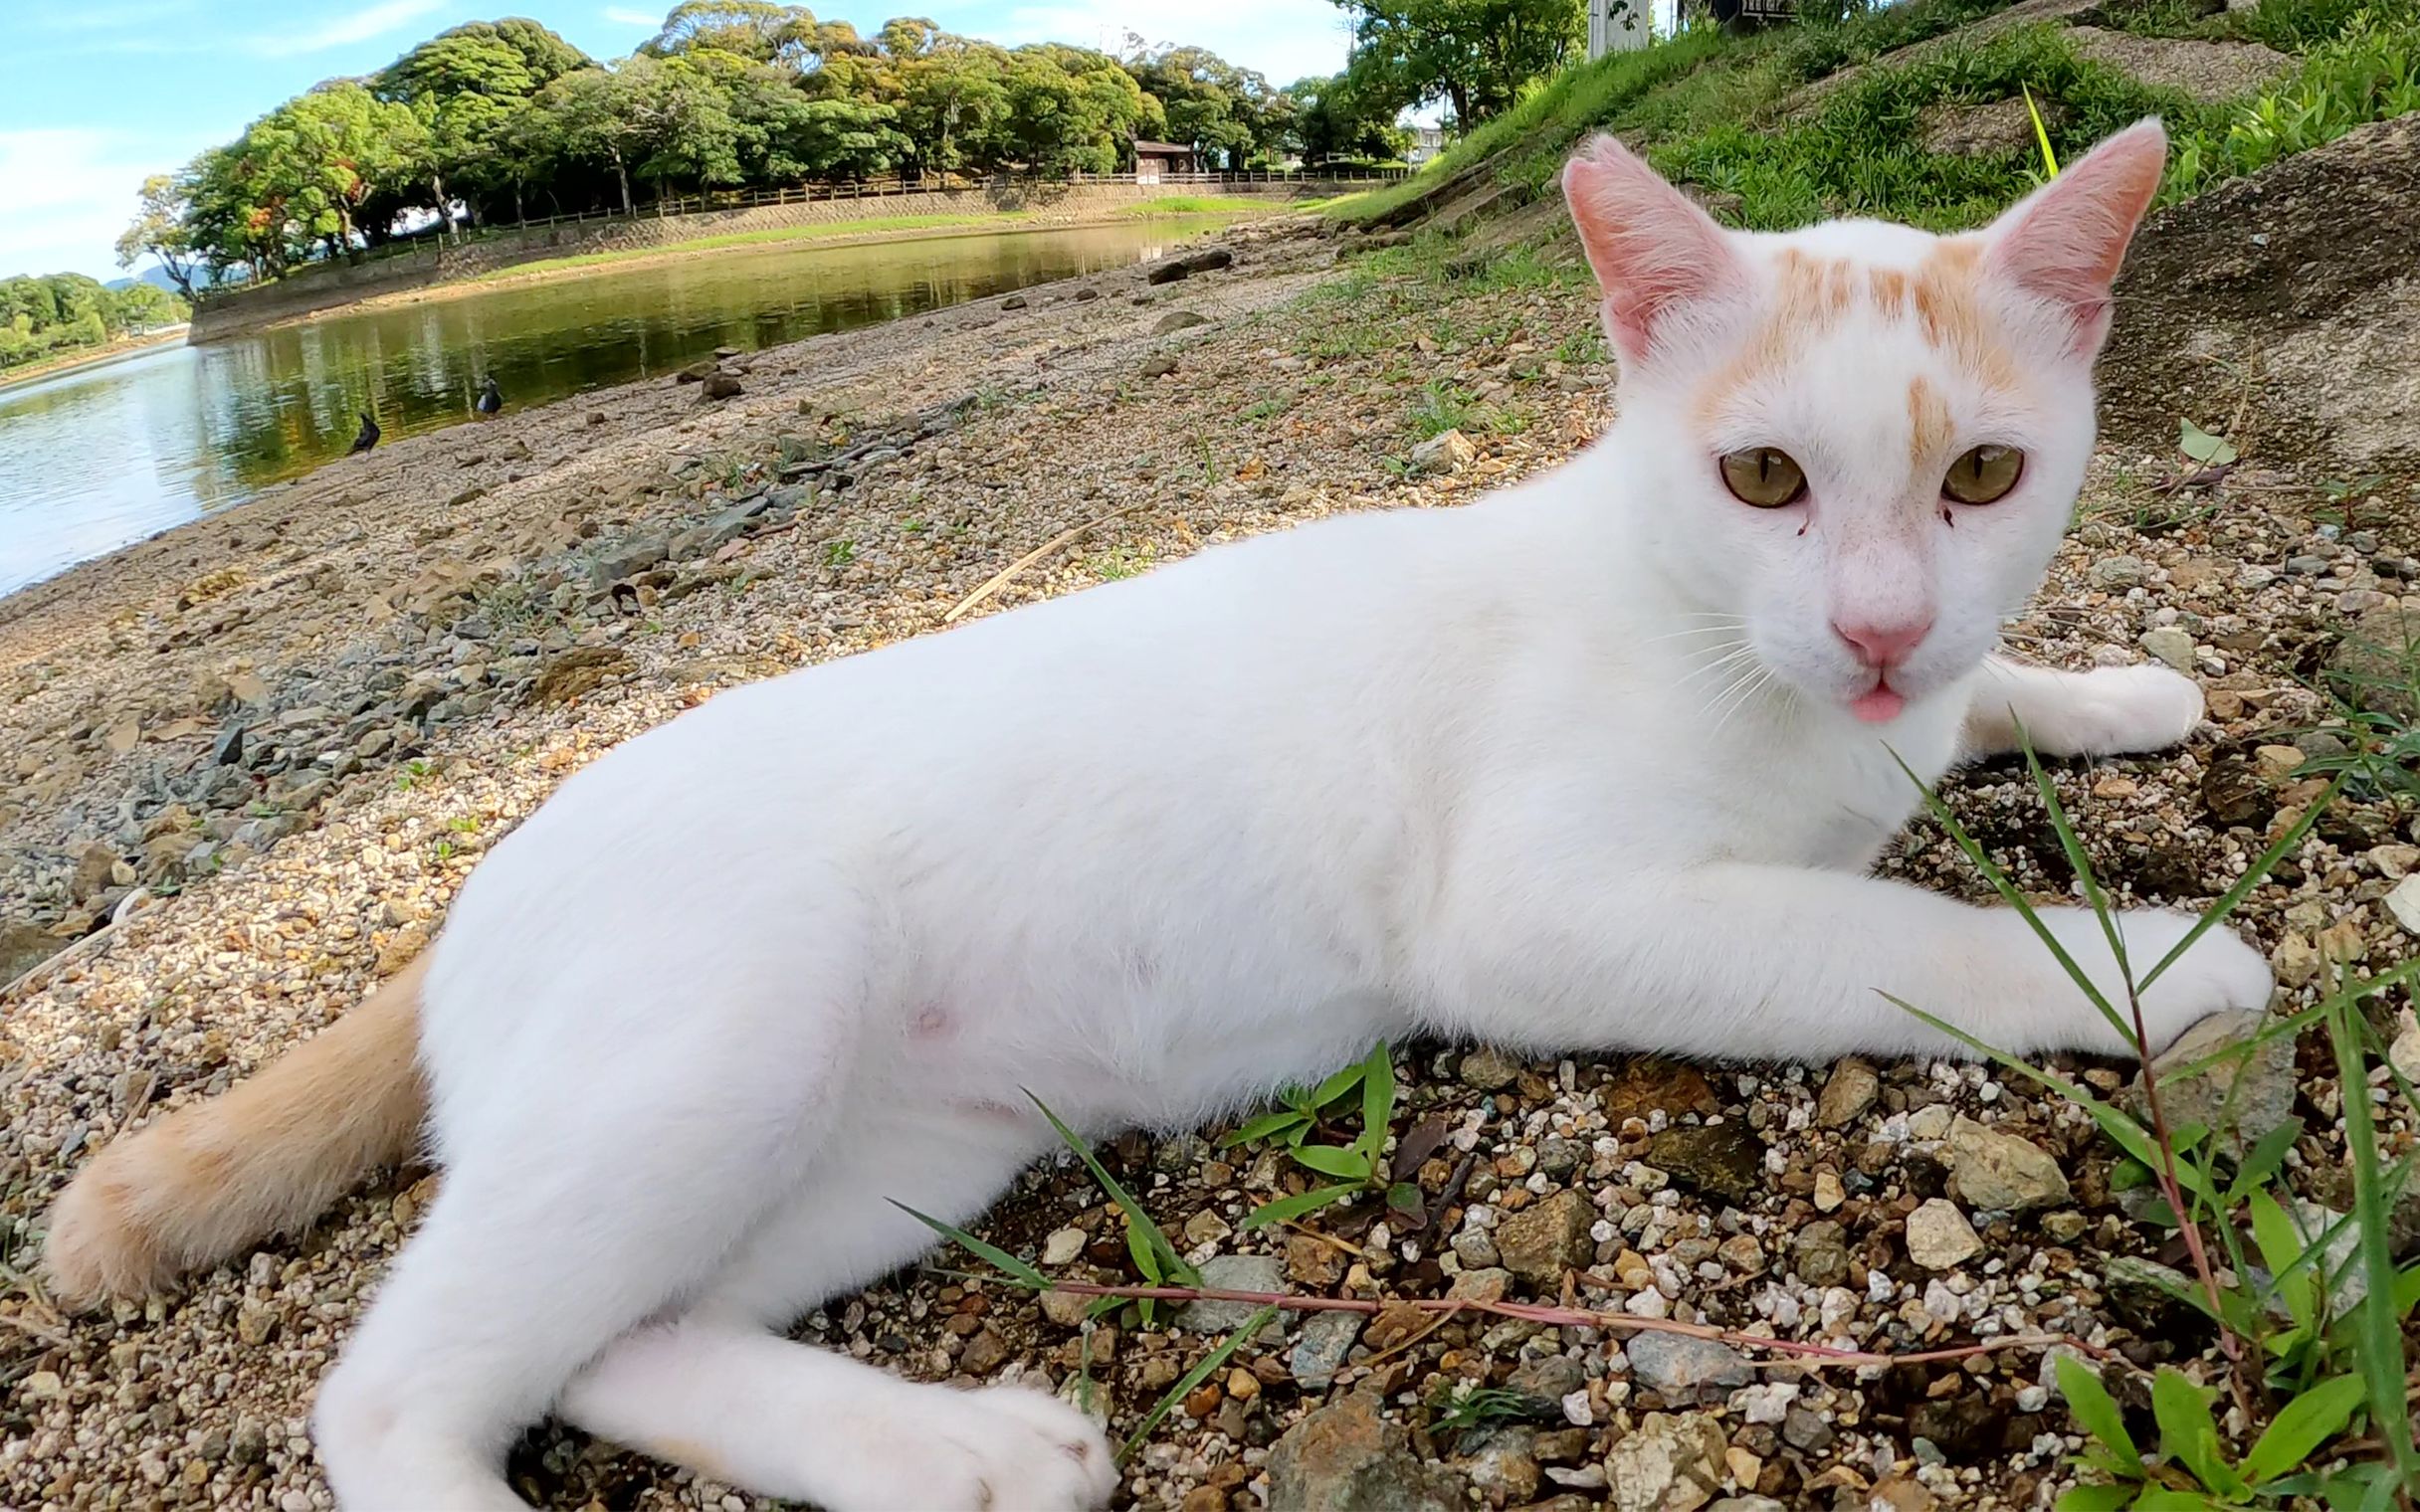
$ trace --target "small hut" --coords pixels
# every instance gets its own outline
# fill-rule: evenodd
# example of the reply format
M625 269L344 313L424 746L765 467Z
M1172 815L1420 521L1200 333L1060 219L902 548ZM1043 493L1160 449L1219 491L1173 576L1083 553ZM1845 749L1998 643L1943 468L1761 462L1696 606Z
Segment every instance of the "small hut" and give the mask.
M1201 171L1198 156L1192 147L1164 142L1137 140L1134 144L1136 178L1139 183L1157 183L1167 176Z

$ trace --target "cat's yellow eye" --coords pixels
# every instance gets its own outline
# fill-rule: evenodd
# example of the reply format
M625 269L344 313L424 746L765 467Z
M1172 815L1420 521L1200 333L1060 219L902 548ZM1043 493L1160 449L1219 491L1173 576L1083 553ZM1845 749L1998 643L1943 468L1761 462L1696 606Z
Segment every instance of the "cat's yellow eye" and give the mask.
M2012 490L2022 473L2024 458L2022 452L2013 448L1985 445L1969 450L1955 461L1943 478L1942 491L1949 498L1967 504L1987 504L2002 498Z
M1775 508L1797 501L1806 491L1806 478L1799 465L1785 453L1767 446L1726 453L1718 461L1725 486L1742 502L1761 508Z

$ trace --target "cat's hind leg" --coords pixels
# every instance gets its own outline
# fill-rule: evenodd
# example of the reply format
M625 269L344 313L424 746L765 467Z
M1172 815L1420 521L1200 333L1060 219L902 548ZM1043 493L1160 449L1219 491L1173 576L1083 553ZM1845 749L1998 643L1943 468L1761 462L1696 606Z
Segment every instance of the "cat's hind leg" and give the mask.
M624 1333L687 1306L805 1179L853 1075L864 1009L861 967L833 966L823 991L808 968L747 976L720 963L683 963L681 983L619 956L564 967L563 980L519 1004L496 1002L492 990L431 1009L428 1034L444 1179L440 1193L318 1396L313 1424L320 1459L343 1512L520 1508L500 1473L509 1440L546 1413L573 1374ZM477 1056L444 1046L448 1034L496 1040Z
M1996 656L1987 660L1974 685L1962 739L1964 757L1974 759L2018 750L2022 737L2044 756L2093 756L2151 752L2179 744L2200 724L2205 708L2201 686L2190 677L2159 665L2105 667L2079 672L2021 664Z
M905 1119L894 1113L849 1120L817 1160L816 1175L746 1245L723 1276L681 1318L627 1334L575 1379L559 1404L562 1417L587 1431L761 1495L804 1501L839 1512L1082 1512L1105 1503L1118 1479L1112 1451L1093 1422L1041 1390L1011 1385L969 1391L912 1383L842 1355L779 1337L774 1331L832 1296L880 1276L932 1247L933 1233L892 1200L950 1222L972 1222L1049 1136L1013 1113L929 1106Z

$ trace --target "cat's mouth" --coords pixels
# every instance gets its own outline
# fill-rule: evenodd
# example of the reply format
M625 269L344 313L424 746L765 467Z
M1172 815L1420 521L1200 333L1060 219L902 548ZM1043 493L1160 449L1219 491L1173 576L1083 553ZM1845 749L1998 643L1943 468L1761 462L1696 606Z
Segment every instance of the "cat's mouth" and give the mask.
M1907 698L1903 693L1891 686L1887 674L1878 675L1873 686L1849 701L1850 712L1860 721L1877 724L1886 723L1896 718L1906 708Z

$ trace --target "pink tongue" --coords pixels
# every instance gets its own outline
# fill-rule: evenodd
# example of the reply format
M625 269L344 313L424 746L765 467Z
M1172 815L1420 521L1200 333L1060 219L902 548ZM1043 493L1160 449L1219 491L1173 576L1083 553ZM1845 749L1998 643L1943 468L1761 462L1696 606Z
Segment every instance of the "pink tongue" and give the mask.
M1895 719L1905 708L1906 700L1903 694L1879 682L1876 687L1858 696L1849 705L1852 712L1859 720L1871 723L1884 723Z

